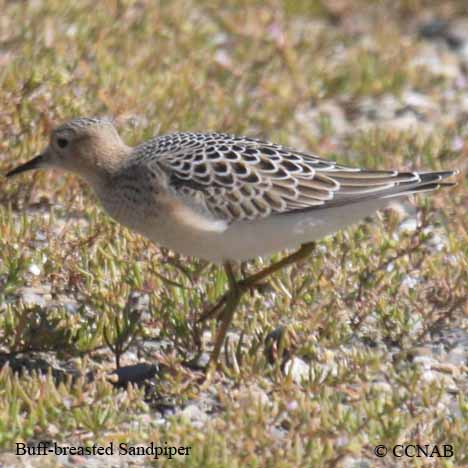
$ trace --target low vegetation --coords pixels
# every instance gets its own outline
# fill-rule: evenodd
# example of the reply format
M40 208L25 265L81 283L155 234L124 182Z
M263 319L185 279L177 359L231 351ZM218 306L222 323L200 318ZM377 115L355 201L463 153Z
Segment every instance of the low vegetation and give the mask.
M197 367L211 347L216 323L197 324L198 314L227 288L222 269L165 251L111 221L98 206L92 193L80 180L66 174L37 171L12 181L0 177L0 412L0 463L13 466L61 466L59 457L14 457L15 442L57 441L60 445L154 444L192 448L190 455L158 459L161 465L217 467L394 466L410 459L375 456L375 445L414 444L453 445L453 457L412 459L416 466L460 466L468 464L466 442L468 405L466 304L467 284L466 184L461 175L457 187L417 198L321 242L311 258L282 272L260 290L244 297L223 354L223 366L210 386L203 385L203 372ZM43 1L3 2L0 23L0 174L37 153L47 142L47 133L54 124L79 115L113 115L129 145L159 133L182 130L217 130L254 136L305 149L343 163L380 168L425 169L465 169L468 152L466 100L468 34L459 37L458 23L468 18L465 1L300 2L285 0L251 1ZM126 379L114 369L145 362L148 375L139 385L117 385ZM94 456L95 463L156 463L151 456ZM435 19L446 22L445 36L429 29ZM254 272L269 261L257 259L244 267L245 272ZM79 456L69 463L89 465Z

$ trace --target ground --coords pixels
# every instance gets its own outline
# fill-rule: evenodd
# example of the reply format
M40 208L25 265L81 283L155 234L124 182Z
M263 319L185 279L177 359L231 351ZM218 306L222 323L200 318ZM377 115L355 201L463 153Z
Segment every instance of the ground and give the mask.
M89 188L77 178L54 171L30 173L10 181L0 176L0 355L0 465L5 466L137 466L154 463L151 455L60 455L15 455L16 443L56 441L59 447L130 444L191 447L188 454L159 458L158 466L238 467L242 466L281 467L467 466L468 382L466 184L464 179L468 150L468 13L465 1L383 0L379 2L339 0L198 1L33 1L25 2L3 1L0 22L0 174L34 155L46 144L51 126L75 116L108 115L115 117L125 141L132 145L156 134L181 130L216 130L269 139L351 165L412 170L460 169L456 187L404 202L397 212L386 212L322 241L311 258L276 275L269 286L245 296L223 352L224 365L210 385L203 386L202 364L211 346L216 323L208 322L202 331L195 321L202 308L224 291L227 282L221 269L162 250L111 221L101 210ZM394 457L392 447L413 444L452 448L453 456ZM138 362L140 385L124 384ZM253 273L269 260L255 260L244 268ZM383 444L390 452L380 459L373 451Z

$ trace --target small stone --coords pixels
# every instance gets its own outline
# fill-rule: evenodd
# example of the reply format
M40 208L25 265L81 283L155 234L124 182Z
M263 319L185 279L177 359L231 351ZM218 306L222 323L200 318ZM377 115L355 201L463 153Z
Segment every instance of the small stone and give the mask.
M401 284L403 287L407 287L408 289L412 289L416 287L420 280L419 279L409 275L407 275L403 280Z
M210 357L209 353L204 352L200 354L199 354L189 361L185 362L184 365L190 369L195 370L205 370L207 367L209 363Z
M391 385L386 382L382 381L377 381L379 382L374 382L371 384L372 388L377 390L381 392L390 393L392 392L392 388Z
M399 226L398 227L398 232L403 233L401 232L406 232L410 233L415 231L418 227L418 221L416 217L410 217L412 218L408 218L401 222Z
M51 301L52 297L50 293L50 286L40 286L36 287L24 287L19 289L18 292L24 303L29 306L36 305L42 307L46 307L47 303Z
M297 401L296 400L292 400L294 401L289 402L286 407L288 411L294 411L298 409L299 405Z
M413 356L430 356L432 355L432 351L429 347L425 347L421 346L420 347L416 347L412 349L412 352Z
M305 380L309 380L309 371L310 367L306 362L301 359L297 357L294 357L285 363L284 370L285 374L287 375L291 374L293 381L297 383L300 383Z
M457 137L454 137L451 143L451 147L452 151L458 152L463 150L464 146L464 139L459 136L455 136Z
M468 348L464 348L460 346L454 348L448 353L447 358L447 362L454 365L460 365L464 364L467 360L468 356Z
M430 370L429 370L422 372L422 380L426 381L427 382L431 382L435 380L436 380L436 376L434 372Z
M436 361L431 357L430 356L418 355L420 356L415 356L413 360L414 363L419 364L424 368L429 370L434 363Z
M41 270L39 266L35 264L31 264L28 269L29 272L35 276L37 276L41 274Z
M270 399L265 391L260 388L256 386L252 386L242 391L239 397L239 402L244 406L251 406L253 402L253 404L264 406L268 406L271 404Z
M197 405L193 404L189 404L182 410L180 414L185 417L189 419L192 422L203 422L207 420L208 419L208 415L200 409Z

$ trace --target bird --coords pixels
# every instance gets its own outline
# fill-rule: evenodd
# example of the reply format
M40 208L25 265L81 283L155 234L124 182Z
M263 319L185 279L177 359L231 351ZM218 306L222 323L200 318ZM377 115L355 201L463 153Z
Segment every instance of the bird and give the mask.
M318 157L309 153L259 139L222 133L179 132L156 136L133 147L127 145L120 136L112 119L99 117L77 117L53 129L48 146L38 155L7 173L8 178L33 169L59 168L77 175L90 185L104 209L113 219L157 244L183 255L200 258L223 266L228 280L228 290L203 317L217 317L219 322L209 364L216 366L225 337L243 294L275 272L310 255L317 240L357 222L390 204L395 199L454 185L453 181L445 180L457 174L456 170L425 172L380 170L352 167ZM298 249L293 253L242 280L237 279L234 266L237 262L269 255L286 249Z

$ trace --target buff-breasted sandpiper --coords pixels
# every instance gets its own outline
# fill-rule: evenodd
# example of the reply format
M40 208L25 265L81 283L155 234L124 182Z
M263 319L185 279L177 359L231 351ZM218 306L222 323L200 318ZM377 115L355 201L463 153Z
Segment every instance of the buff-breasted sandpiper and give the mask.
M455 171L425 172L399 172L395 170L373 170L350 167L322 159L307 153L261 140L222 133L176 133L155 137L133 148L124 143L110 120L98 118L77 118L53 130L48 147L33 159L8 173L8 177L33 169L55 167L74 172L90 184L107 213L117 221L160 245L179 253L224 264L230 288L213 309L217 311L220 322L211 358L212 364L217 361L226 333L243 293L261 280L283 267L305 257L313 248L314 241L356 222L389 204L395 198L453 185L444 179L454 175ZM232 262L268 255L278 250L299 247L298 251L247 279L238 282L233 271Z

